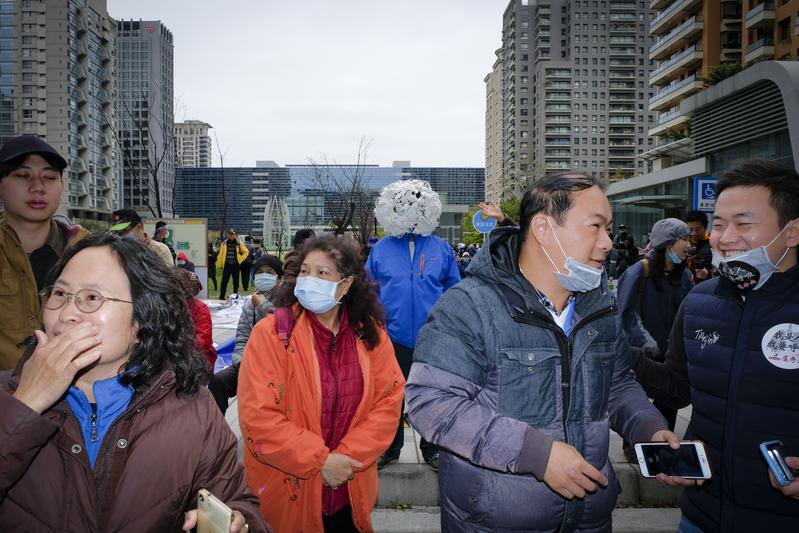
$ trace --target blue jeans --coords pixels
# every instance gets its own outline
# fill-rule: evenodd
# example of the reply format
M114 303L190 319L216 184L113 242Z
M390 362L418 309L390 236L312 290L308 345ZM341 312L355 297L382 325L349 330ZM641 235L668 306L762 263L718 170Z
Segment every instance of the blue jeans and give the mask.
M686 517L682 514L677 533L703 533L703 530L700 528Z

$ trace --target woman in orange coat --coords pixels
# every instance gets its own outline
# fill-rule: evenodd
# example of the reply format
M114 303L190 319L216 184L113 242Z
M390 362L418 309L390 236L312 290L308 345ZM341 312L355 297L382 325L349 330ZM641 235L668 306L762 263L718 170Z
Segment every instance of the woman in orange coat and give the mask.
M404 381L384 326L383 310L364 270L357 251L346 239L327 236L307 242L300 253L300 272L295 282L288 276L277 290L274 302L279 309L255 325L243 355L239 387L239 420L248 451L243 455L249 486L260 499L260 510L278 533L372 532L370 513L377 499L378 485L376 461L392 441L399 420Z

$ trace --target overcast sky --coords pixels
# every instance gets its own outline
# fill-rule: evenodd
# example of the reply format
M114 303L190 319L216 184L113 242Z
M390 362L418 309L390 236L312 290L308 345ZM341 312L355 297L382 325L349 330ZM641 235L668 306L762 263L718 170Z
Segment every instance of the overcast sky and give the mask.
M175 120L195 119L211 123L226 153L225 166L253 166L256 160L276 160L280 165L304 163L325 153L330 161L354 162L360 137L372 139L367 162L389 166L393 160L410 160L414 166L484 166L485 75L491 70L501 39L502 14L508 0L307 0L215 1L207 0L108 0L108 14L117 19L162 20L174 34Z

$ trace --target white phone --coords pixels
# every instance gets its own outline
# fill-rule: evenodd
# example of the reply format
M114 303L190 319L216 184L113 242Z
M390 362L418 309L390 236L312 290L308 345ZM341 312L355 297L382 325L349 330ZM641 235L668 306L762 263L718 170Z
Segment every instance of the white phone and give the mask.
M233 512L228 506L205 489L200 489L198 493L198 512L197 533L228 533L231 524L233 519Z
M711 470L702 442L690 442L686 441L680 443L680 449L672 449L666 442L646 443L639 443L635 445L635 449L642 477L653 478L660 473L672 476L677 476L689 479L711 479Z

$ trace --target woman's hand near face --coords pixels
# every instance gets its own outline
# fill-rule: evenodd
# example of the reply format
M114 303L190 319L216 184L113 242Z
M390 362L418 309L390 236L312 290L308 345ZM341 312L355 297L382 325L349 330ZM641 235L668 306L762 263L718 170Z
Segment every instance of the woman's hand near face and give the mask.
M74 381L75 376L79 371L100 359L102 353L97 348L102 340L97 328L88 322L84 322L64 333L51 339L43 331L35 330L38 345L33 354L23 367L19 384L14 396L33 410L40 413L55 404Z
M327 458L322 468L321 473L323 477L324 484L332 489L336 489L354 477L353 467L358 468L364 467L361 463L343 454L330 453Z

